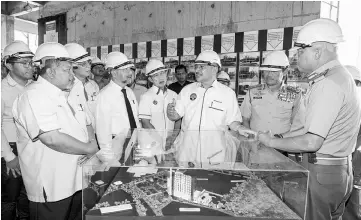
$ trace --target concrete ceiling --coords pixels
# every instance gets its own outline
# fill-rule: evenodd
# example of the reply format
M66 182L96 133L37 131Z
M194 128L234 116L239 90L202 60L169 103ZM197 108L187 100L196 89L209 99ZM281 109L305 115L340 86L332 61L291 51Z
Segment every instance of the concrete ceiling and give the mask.
M72 8L77 7L84 5L89 4L89 2L83 1L76 1L72 2L68 1L1 1L1 14L10 15L28 21L37 22L39 18L45 17L52 16L57 14L66 12Z

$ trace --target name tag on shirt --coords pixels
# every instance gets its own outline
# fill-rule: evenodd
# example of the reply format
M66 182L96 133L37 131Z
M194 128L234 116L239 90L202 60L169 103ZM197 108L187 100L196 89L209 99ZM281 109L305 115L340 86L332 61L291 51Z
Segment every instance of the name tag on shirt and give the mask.
M254 97L252 98L254 99L262 99L262 96L256 96Z

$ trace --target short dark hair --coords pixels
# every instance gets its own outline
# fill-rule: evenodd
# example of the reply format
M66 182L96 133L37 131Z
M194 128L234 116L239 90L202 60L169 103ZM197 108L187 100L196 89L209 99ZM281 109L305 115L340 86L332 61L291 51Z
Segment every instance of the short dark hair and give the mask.
M187 74L187 67L185 65L181 64L179 66L178 64L175 68L175 73L177 70L184 69Z

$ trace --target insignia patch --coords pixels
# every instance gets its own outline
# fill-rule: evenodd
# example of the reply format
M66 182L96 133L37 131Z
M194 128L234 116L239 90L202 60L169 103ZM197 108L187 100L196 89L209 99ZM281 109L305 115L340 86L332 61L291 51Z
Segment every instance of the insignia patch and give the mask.
M194 93L193 92L190 96L190 100L192 100L192 101L196 99L197 97L198 96Z
M157 105L158 102L155 100L153 102L154 105Z

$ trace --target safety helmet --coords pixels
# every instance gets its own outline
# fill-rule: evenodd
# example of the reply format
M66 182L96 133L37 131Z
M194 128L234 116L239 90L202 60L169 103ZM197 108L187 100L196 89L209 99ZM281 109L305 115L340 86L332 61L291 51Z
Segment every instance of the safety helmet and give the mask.
M150 76L164 70L168 70L168 68L164 66L164 64L160 61L156 59L150 59L147 64L145 68L146 76Z
M230 82L230 78L228 74L226 72L222 71L221 71L217 78L217 81L225 81Z
M119 52L115 51L117 52L112 52L107 55L106 58L105 64L105 68L124 69L131 67L134 67L134 65L127 57L127 56L120 52Z
M361 82L361 73L359 69L357 67L349 65L345 65L345 67L351 74L354 80L357 80Z
M105 64L97 57L93 57L91 63L91 67L93 67L97 65L101 65L105 66Z
M41 44L37 49L35 55L33 59L36 63L46 57L56 58L58 59L67 60L71 60L71 59L68 52L64 46L59 43L53 42L48 42Z
M273 71L278 71L282 70L286 68L290 65L289 60L285 53L282 51L273 51L267 55L264 60L264 61L260 67L260 70Z
M312 43L317 42L326 42L334 44L339 43L344 41L342 32L341 28L338 23L330 19L324 18L320 18L311 21L305 24L301 29L294 44L294 47L300 47L304 48L308 46L309 47Z
M3 53L3 58L6 59L10 57L20 58L27 57L33 57L34 55L31 51L28 45L21 41L17 40L15 41L14 41L5 47Z
M221 63L220 58L216 52L210 50L206 50L202 52L201 52L196 59L195 64L212 64L216 63L219 67L221 67Z
M69 55L72 60L72 62L79 63L90 60L92 59L89 54L84 47L76 43L69 43L65 45L66 50L68 51Z

